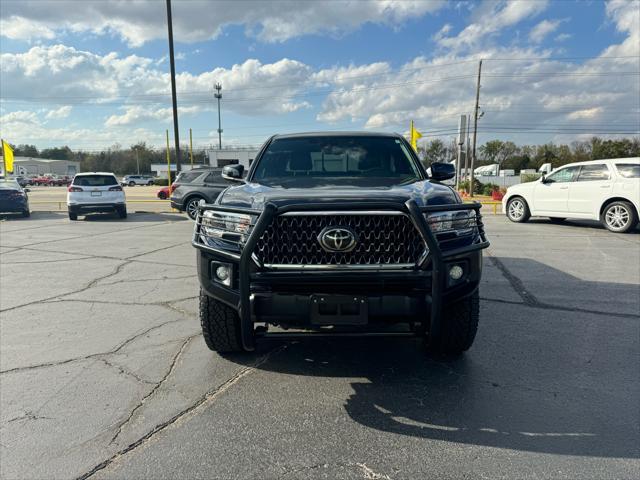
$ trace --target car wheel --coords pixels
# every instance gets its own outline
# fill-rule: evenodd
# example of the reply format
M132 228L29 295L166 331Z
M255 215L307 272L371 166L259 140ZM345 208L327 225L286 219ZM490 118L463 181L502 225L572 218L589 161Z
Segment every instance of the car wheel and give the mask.
M68 214L70 220L75 221L78 219L78 214L74 212L69 211Z
M185 210L188 216L193 220L195 220L197 216L198 211L198 207L201 200L204 200L200 197L191 197L187 202L185 206Z
M131 187L135 186L135 182L134 181L130 181L128 185Z
M559 217L549 217L551 223L559 224L565 221L566 219L567 218Z
M522 223L527 221L530 217L530 212L527 204L525 200L521 197L513 197L507 204L507 217L512 221L518 223Z
M153 186L154 184L153 180L151 180L146 184L149 186Z
M473 294L457 302L443 307L441 315L442 326L438 338L431 337L427 337L427 350L432 353L451 355L458 355L470 348L474 341L479 323L479 292L477 289Z
M119 207L117 210L117 212L120 218L123 219L127 218L127 213L126 206L124 207Z
M22 212L22 217L26 218L30 217L30 212L28 209Z
M602 212L600 219L603 225L609 230L616 233L625 233L634 229L638 222L638 216L632 204L622 201L615 201L606 206Z
M159 192L158 194L158 198L162 200L166 200L167 198L167 197L166 193L162 192Z
M242 352L243 350L240 327L240 319L236 310L208 295L201 288L199 298L199 315L204 339L207 346L210 350L222 353Z

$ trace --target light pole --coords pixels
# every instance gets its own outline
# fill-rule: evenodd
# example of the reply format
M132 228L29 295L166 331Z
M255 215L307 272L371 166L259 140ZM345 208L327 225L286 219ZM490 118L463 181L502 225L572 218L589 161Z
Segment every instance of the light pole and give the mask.
M179 144L179 132L178 121L177 100L176 91L175 68L173 37L172 21L171 0L166 0L168 29L169 49L171 80L172 99L173 113L174 133L176 164L176 169L178 173L181 171L181 164Z
M222 87L220 83L216 83L214 86L216 92L213 96L217 99L218 107L218 128L217 130L219 138L219 149L223 148L222 147L221 138L222 131L221 124L221 100L222 96L221 91Z

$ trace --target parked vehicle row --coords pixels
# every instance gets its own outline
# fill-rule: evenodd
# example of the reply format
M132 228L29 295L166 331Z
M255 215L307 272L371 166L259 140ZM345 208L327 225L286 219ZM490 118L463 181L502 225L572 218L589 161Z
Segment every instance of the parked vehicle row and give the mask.
M556 222L561 222L568 218L596 220L600 221L604 227L613 232L624 233L635 229L638 223L640 208L640 157L621 159L606 159L567 164L533 182L519 184L508 188L503 200L503 210L511 221L519 223L528 221L531 216L545 216Z

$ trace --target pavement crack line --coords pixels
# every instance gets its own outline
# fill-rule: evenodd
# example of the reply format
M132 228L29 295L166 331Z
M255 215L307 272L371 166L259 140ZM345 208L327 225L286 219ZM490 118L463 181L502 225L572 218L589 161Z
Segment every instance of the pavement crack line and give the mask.
M182 420L186 420L203 408L209 405L230 388L255 371L273 356L281 352L287 348L288 344L284 344L260 356L254 363L241 369L235 374L217 387L207 392L194 403L181 411L166 421L159 424L137 440L117 452L106 460L95 466L90 470L78 476L75 480L84 480L90 478L98 472L106 468L123 456L128 454L147 443L151 438Z
M126 266L132 262L128 260L127 260L116 266L116 267L112 272L94 279L87 283L85 286L70 292L58 294L47 298L41 299L0 310L0 313L10 311L27 306L33 305L50 301L56 299L61 299L65 297L83 292L95 286L99 282L116 275Z
M144 404L149 398L153 396L156 392L165 382L174 371L182 354L192 339L200 334L194 334L187 338L182 344L173 358L169 368L162 378L140 401L131 411L127 418L119 424L114 435L108 444L113 444L121 433L126 425L131 421L135 414Z
M136 374L124 368L123 366L115 364L109 361L105 358L98 358L106 365L112 368L116 369L121 373L129 376L141 383L155 385L155 382L143 379Z
M530 292L526 288L520 278L510 272L506 266L498 258L487 252L487 255L496 268L498 268L504 277L510 284L514 290L522 299L525 304L531 306L536 306L540 304L537 298Z
M132 342L154 330L162 327L168 324L184 321L184 319L174 319L155 325L144 330L125 340L111 350L106 352L101 352L88 355L55 362L51 362L27 366L21 367L17 367L0 371L0 374L14 373L43 368L57 366L80 361L93 359L116 354Z

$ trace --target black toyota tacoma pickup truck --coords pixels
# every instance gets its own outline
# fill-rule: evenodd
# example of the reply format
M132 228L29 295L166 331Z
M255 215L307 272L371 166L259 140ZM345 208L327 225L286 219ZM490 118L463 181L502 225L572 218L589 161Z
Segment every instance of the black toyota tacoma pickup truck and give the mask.
M454 177L453 165L434 163L427 173L408 142L400 134L332 133L274 135L263 146L245 177L242 165L225 166L221 176L238 184L225 189L213 204L201 204L195 224L193 244L198 250L197 265L200 284L199 314L204 338L209 349L220 352L254 351L256 339L263 336L332 335L380 335L424 337L428 350L455 355L470 348L477 330L479 311L478 287L482 269L482 250L488 246L477 203L463 204L455 190L439 182Z

